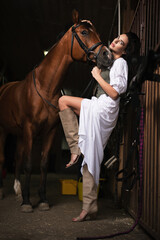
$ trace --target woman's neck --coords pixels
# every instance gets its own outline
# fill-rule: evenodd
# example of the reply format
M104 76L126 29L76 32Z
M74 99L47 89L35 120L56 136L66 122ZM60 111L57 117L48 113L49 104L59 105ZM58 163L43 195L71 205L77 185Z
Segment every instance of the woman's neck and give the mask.
M119 55L117 54L112 52L113 56L115 60L121 57L123 55Z

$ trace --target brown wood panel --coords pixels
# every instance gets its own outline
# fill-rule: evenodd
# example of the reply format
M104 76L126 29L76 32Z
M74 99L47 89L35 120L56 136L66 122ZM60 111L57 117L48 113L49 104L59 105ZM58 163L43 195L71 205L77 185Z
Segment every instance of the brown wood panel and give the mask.
M160 83L151 81L147 81L147 78L143 86L143 92L145 92L145 97L142 98L141 104L143 104L145 110L144 129L144 143L143 166L143 209L141 218L140 223L155 239L159 240L160 232L160 189L159 185L160 181ZM140 0L137 7L131 26L131 31L136 32L141 39L141 47L142 45L141 54L146 55L150 49L156 50L160 48L160 4L159 0L149 0L151 1L144 0ZM128 204L126 208L128 209L131 214L135 217L137 213L138 199L138 193L139 189L137 184L132 191L128 192L127 195L123 194L123 202ZM126 134L124 137L124 150L127 155L128 147L126 143L130 134ZM127 131L130 132L132 131L128 128L134 126L132 125L127 126ZM157 74L160 74L160 68L158 67L156 71ZM133 119L132 115L130 115L130 119Z

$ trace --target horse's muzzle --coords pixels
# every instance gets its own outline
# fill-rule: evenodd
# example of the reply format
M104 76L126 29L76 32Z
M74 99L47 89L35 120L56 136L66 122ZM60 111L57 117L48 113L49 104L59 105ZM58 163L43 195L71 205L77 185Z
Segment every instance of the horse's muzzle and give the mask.
M107 68L112 66L114 58L113 59L113 55L109 49L105 46L103 46L103 47L99 53L97 57L96 63L97 61L97 67L104 70L104 69L108 69Z

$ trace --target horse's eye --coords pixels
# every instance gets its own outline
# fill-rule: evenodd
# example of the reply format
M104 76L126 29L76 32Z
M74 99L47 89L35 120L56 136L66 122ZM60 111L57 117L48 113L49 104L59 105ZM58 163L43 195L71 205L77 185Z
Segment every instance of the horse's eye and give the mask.
M80 33L83 35L87 35L88 33L88 31L86 30L84 30Z

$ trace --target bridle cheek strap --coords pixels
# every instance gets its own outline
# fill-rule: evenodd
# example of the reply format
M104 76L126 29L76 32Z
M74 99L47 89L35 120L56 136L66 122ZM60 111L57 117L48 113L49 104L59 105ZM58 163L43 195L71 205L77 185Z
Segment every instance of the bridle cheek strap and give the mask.
M102 42L99 42L95 44L89 48L82 42L75 30L75 29L81 25L82 24L78 24L75 28L75 26L72 27L72 34L71 49L71 56L74 60L72 52L73 50L74 36L78 42L80 46L84 51L86 53L87 57L88 60L92 61L93 60L89 57L91 53L92 54L95 56L92 58L96 59L98 56L103 46ZM94 51L98 46L102 45L98 52L99 53L95 53Z

